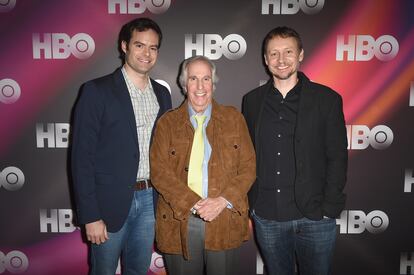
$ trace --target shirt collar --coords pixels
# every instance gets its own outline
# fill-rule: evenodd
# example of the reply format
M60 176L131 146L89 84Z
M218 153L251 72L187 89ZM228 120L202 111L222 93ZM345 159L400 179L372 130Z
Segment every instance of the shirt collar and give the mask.
M193 125L197 125L196 121L194 117L197 114L192 107L188 101L188 112L190 120ZM204 124L204 125L208 125L207 124L211 117L212 104L210 103L207 107L202 114L203 115L207 116L206 117Z
M287 93L286 97L289 96L291 96L295 94L300 95L300 93L302 89L302 79L300 78L298 78L298 80L295 86ZM272 89L269 91L274 92L275 92L281 95L280 91L276 88L273 82L272 83Z
M149 77L148 76L147 83L147 84L144 90L140 90L139 88L135 87L135 86L128 76L127 71L126 73L125 65L123 65L121 70L123 74L125 80L127 84L128 90L130 90L130 94L133 91L139 91L144 92L149 90L153 90L152 84Z

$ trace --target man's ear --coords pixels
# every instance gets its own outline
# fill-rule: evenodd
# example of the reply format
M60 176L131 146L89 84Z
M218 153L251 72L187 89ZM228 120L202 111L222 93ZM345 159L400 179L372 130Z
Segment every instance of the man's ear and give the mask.
M302 49L299 55L299 62L302 62L304 58L304 50Z
M122 41L121 44L121 48L124 53L126 53L126 52L128 49L128 45L126 41Z

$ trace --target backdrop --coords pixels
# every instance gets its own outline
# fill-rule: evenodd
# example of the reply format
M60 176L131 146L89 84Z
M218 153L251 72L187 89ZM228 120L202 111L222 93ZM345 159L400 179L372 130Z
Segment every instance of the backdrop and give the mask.
M295 28L303 37L305 56L301 69L313 80L332 87L342 95L348 133L350 162L346 192L348 196L346 208L337 220L338 239L334 260L333 274L414 274L413 200L414 170L413 146L414 86L414 1L410 0L201 0L41 0L0 0L0 195L0 274L20 273L31 274L87 274L87 247L73 221L73 202L67 165L71 112L81 84L86 81L112 72L121 64L117 52L117 37L121 26L131 19L144 16L154 18L162 28L164 36L158 62L151 75L170 88L175 108L184 100L176 83L179 63L185 58L194 55L204 55L216 61L220 78L215 95L218 102L240 108L242 96L268 79L262 62L261 45L265 34L274 26L285 25ZM263 264L252 240L244 244L240 262L244 274L263 274ZM162 258L154 252L149 274L165 274Z

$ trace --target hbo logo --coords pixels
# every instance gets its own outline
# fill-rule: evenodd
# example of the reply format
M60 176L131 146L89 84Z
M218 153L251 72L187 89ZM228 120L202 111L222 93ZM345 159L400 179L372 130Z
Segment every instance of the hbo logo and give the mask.
M28 269L29 263L27 256L23 253L21 251L13 250L14 251L10 251L6 256L1 250L0 253L0 274L6 271L16 274L17 273L22 273L26 271Z
M262 259L260 253L257 253L256 262L256 274L263 274L264 272L264 264Z
M386 148L390 146L393 141L394 136L392 130L388 127L384 125L380 125L376 126L370 130L367 126L363 125L346 125L347 131L348 145L348 149L359 150L365 149L370 145L375 149L381 150Z
M262 0L262 14L269 14L270 7L272 6L273 10L273 14L288 14L286 15L295 14L300 10L307 14L315 14L321 11L324 5L325 0L267 0Z
M76 230L76 228L73 223L73 209L40 209L40 232L45 233L59 233L57 232L64 233L70 233Z
M165 81L161 79L155 79L156 82L164 86L164 88L165 86L171 95L171 88L169 84Z
M170 6L172 0L114 0L108 0L108 14L114 14L117 12L116 9L117 5L119 8L119 14L140 14L144 13L148 9L152 13L156 14L160 14L166 12Z
M37 148L45 148L45 143L47 140L47 148L68 148L69 142L69 137L70 127L69 123L46 123L48 124L36 123L36 138Z
M15 7L16 3L16 0L1 0L0 3L0 13L3 12L7 12L11 10Z
M21 90L19 85L15 80L11 79L4 79L0 80L0 91L1 89L0 96L0 102L7 104L10 104L15 102L20 98Z
M414 180L413 169L405 169L404 189L405 194L406 193L408 193L412 192L412 186L414 186Z
M414 274L414 253L412 252L403 252L402 254L401 252L400 263L400 273L398 274L408 274L406 275Z
M366 230L371 233L380 233L384 232L387 228L389 224L389 219L387 215L383 212L379 210L375 210L371 212L367 215L362 211L358 210L350 210L348 211L344 210L341 214L339 219L336 220L336 224L339 225L341 234L360 234Z
M344 60L344 55L346 51L347 55L347 61L367 61L371 60L374 56L383 61L389 61L393 59L398 53L399 49L399 45L397 40L393 36L389 35L380 36L376 41L372 36L368 35L349 35L346 44L344 35L337 35L337 43L336 60L340 61Z
M247 49L247 44L243 37L237 34L231 34L227 36L223 39L220 35L216 34L185 34L185 58L192 57L195 50L195 55L203 55L207 57L212 60L220 59L223 55L227 58L231 60L239 59L244 56Z
M39 33L33 33L32 39L33 45L33 59L41 59L41 52L43 51L44 59L67 59L71 54L79 59L85 59L90 57L94 53L95 47L95 43L91 36L85 33L79 33L70 38L70 36L64 33L47 33L43 34L43 38L41 38Z
M164 263L163 259L161 255L154 251L152 254L150 267L149 267L151 271L155 274L163 273L164 269Z
M24 184L25 180L25 177L23 173L20 169L16 167L10 166L11 167L7 167L0 172L0 187L2 187L9 191L16 191L20 189L21 189Z

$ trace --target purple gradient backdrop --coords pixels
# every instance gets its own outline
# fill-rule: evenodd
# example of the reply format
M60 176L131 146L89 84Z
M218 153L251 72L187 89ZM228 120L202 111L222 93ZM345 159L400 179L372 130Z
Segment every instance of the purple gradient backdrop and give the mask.
M290 25L302 34L305 46L305 59L301 69L313 80L331 86L343 96L346 120L348 125L387 125L394 131L394 143L386 150L350 150L349 180L346 189L348 196L347 209L359 209L368 213L376 209L386 212L390 218L390 227L383 234L339 234L337 250L334 261L334 274L399 274L400 253L414 251L412 234L414 201L412 193L403 193L404 169L414 168L412 141L414 137L413 122L413 107L409 107L410 84L414 79L414 0L326 0L322 11L311 16L301 11L293 15L261 15L262 1L213 0L209 1L172 1L166 13L154 14L147 10L144 14L108 14L108 0L37 1L17 0L13 10L0 13L0 80L10 78L18 82L22 96L13 104L0 103L0 171L9 166L16 166L23 170L26 178L23 188L13 193L0 186L0 251L6 254L17 249L29 258L29 267L24 274L87 274L87 246L82 240L79 230L69 233L40 233L39 209L73 209L70 178L67 168L67 149L36 148L36 123L70 123L71 112L81 84L85 81L111 72L121 64L117 56L117 35L122 24L137 16L153 17L163 29L164 39L158 63L152 76L167 81L171 87L174 107L178 106L183 99L176 82L179 64L184 58L184 35L198 33L227 35L235 32L243 36L248 45L246 54L240 60L229 60L224 57L216 61L220 80L215 97L219 102L240 107L242 96L262 80L267 78L261 62L261 42L267 31L277 25ZM395 59L385 62L375 58L364 62L335 60L338 35L370 35L375 39L385 34L394 36L399 44L399 51ZM32 33L65 33L71 37L78 33L87 33L93 38L96 48L89 59L78 59L71 55L68 59L33 59ZM245 274L256 274L256 251L253 240L244 245L240 263ZM149 274L166 274L156 253ZM11 274L2 270L2 259L0 259L0 274ZM0 8L6 2L0 0Z

